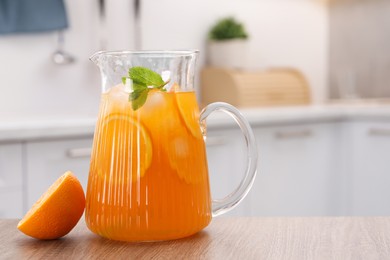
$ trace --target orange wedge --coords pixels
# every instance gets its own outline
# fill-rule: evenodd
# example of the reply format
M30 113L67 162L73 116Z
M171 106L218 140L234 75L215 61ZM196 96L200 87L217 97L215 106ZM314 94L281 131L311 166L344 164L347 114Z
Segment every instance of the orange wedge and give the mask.
M82 186L76 177L72 173L68 171L53 183L49 188L32 207L18 224L17 228L25 234L34 238L45 240L59 238L69 233L77 223L84 212L85 204L85 198Z

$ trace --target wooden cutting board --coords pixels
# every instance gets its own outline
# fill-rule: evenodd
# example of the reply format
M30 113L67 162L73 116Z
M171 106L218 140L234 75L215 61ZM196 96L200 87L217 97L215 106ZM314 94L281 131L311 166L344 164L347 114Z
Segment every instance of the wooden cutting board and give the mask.
M309 85L302 73L297 70L288 68L282 69L273 69L265 71L253 72L249 71L233 70L209 67L202 70L201 75L201 93L202 103L207 104L213 102L220 101L227 102L235 106L240 107L272 106L299 105L309 104L311 102Z

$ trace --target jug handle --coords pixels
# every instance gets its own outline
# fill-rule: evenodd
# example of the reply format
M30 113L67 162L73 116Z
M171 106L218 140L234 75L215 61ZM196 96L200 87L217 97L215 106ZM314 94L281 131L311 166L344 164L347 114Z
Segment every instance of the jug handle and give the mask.
M257 170L257 147L255 138L252 130L247 120L243 116L238 109L228 103L220 102L216 102L208 105L200 112L200 123L202 127L204 138L206 134L206 119L213 111L221 111L231 116L239 126L244 136L247 150L247 165L244 177L236 189L224 198L216 200L212 199L212 216L214 217L228 212L241 202L248 193L254 182Z

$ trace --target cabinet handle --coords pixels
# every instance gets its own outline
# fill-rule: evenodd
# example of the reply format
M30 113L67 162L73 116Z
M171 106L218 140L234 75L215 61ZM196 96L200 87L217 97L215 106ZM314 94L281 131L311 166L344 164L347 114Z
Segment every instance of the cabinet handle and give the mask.
M390 137L390 129L382 128L371 128L370 130L369 128L368 134L371 136L386 136Z
M206 146L217 146L226 144L226 139L222 137L207 137L206 140Z
M91 155L92 149L90 148L75 148L73 149L69 149L66 153L69 158L75 158L90 157Z
M283 131L277 132L275 133L275 137L278 139L285 139L302 138L312 136L312 131L308 129L303 129L305 130L287 131Z

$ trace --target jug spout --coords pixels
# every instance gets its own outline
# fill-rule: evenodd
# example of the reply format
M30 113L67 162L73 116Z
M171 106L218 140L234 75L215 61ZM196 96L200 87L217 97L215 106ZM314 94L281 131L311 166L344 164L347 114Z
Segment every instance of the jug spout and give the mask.
M93 54L93 55L89 57L89 60L93 62L95 65L100 66L100 60L102 53L102 51L99 51Z

